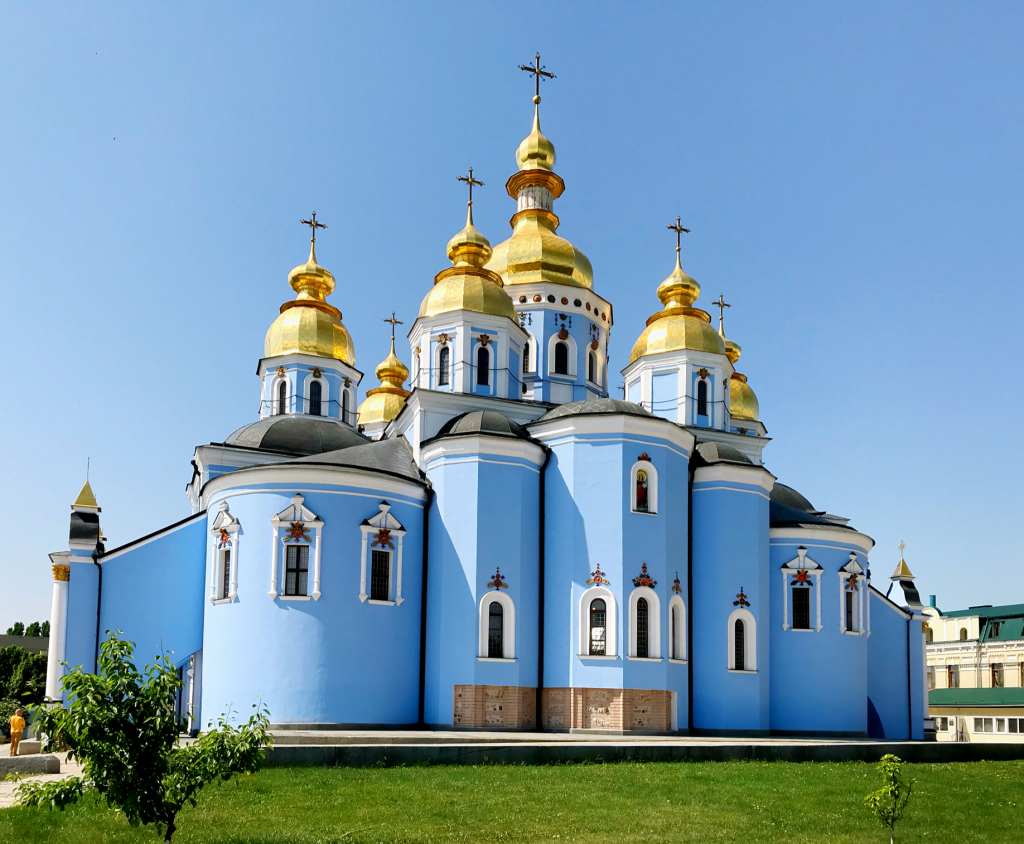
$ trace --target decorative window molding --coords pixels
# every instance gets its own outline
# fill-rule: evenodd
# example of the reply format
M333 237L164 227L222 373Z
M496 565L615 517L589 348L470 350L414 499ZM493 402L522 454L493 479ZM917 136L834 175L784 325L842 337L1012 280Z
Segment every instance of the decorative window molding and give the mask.
M585 657L590 656L590 604L595 599L601 598L606 603L605 650L604 657L617 657L617 605L613 592L604 586L593 586L582 593L579 602L579 655Z
M429 380L433 383L429 385L432 389L439 389L445 387L449 390L453 390L454 375L452 358L454 349L454 345L447 334L442 334L435 342L433 348L433 377Z
M706 375L702 375L696 382L695 387L695 398L694 415L709 417L712 391L712 385Z
M633 465L630 474L630 486L631 512L652 515L657 515L658 497L658 473L645 452L638 459ZM646 485L642 487L637 483L644 479L637 474L641 472L645 473L646 479ZM645 496L640 495L641 487L646 492Z
M549 375L554 375L559 377L575 379L577 372L577 347L574 339L566 330L550 335L548 342L547 357L547 370ZM567 346L567 373L556 373L556 346L560 341Z
M290 412L291 387L289 379L286 374L280 374L274 378L271 387L271 415L283 415ZM284 401L282 402L281 387L284 386Z
M235 601L237 597L238 563L238 551L240 543L240 523L229 511L228 504L225 500L220 505L219 511L211 526L212 548L212 557L210 591L209 600L212 602ZM228 588L225 595L224 582L228 581ZM225 565L227 569L227 577L225 577Z
M685 603L680 595L676 594L671 597L668 610L669 614L669 659L675 661L685 661L687 657L686 631L687 627Z
M314 382L319 383L321 387L320 410L319 416L329 416L330 400L330 391L328 379L321 377L317 377L314 373L310 372L305 378L303 382L302 396L303 406L303 413L307 414L311 414L311 389Z
M801 588L812 588L814 592L814 600L815 604L813 629L816 633L822 629L821 616L821 576L824 571L822 567L806 555L808 550L802 546L797 549L798 556L781 567L781 573L783 590L783 630L790 630L790 589L794 587ZM813 575L814 579L813 585L809 580Z
M498 657L488 657L489 608L492 603L499 603L502 608L502 643L503 649L502 660L508 660L515 659L515 606L513 600L507 593L497 590L484 593L479 605L479 626L478 659L499 659Z
M654 659L661 659L661 647L660 634L661 630L660 615L660 600L654 589L649 586L640 586L631 593L629 599L629 645L628 656L633 659L638 657L638 642L637 607L638 601L642 598L647 601L648 609L648 639L647 658Z
M368 519L363 521L360 527L362 533L359 600L366 603L371 596L367 591L367 568L371 550L387 551L389 555L389 572L388 583L389 597L387 601L370 600L370 603L400 606L404 600L402 595L403 555L403 541L406 531L399 521L390 513L391 505L385 500L379 504L379 513Z
M741 607L736 609L730 614L727 624L728 632L727 667L728 671L742 671L753 672L757 670L756 623L754 616L748 609ZM735 647L735 623L738 619L743 621L744 637L744 668L737 668L734 663Z
M356 411L353 390L347 387L343 387L340 391L339 413L339 417L341 421L354 426L356 419Z
M484 334L472 344L472 383L470 388L472 392L477 392L478 388L485 388L488 395L495 395L497 376L497 344L488 335ZM486 372L481 366L481 356L486 358ZM485 337L489 342L481 342Z
M864 570L857 561L857 556L856 552L850 552L848 562L839 569L840 603L840 614L839 619L841 632L853 635L860 635L865 631L864 622L864 605L867 591L863 576ZM852 626L847 624L847 611L848 601L851 601L851 616ZM848 592L852 595L851 599L846 598ZM865 588L860 587L865 584Z
M524 345L522 357L522 371L524 375L531 374L535 374L537 370L537 346L536 339L532 333L528 333L528 339Z
M321 575L321 532L324 522L303 504L304 498L300 493L291 497L292 503L271 519L273 532L271 583L269 594L272 599L287 598L292 599L306 597L318 600L321 595L320 587ZM312 545L309 555L313 561L313 591L307 595L284 596L285 573L283 569L286 565L287 557L287 545ZM278 589L279 582L283 585L280 593ZM309 535L309 530L313 530L313 536Z

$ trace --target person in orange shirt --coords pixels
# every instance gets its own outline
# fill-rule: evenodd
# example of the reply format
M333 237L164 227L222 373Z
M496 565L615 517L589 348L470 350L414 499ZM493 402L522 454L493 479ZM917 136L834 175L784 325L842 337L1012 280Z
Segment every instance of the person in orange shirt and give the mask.
M17 709L15 713L10 719L11 744L10 753L12 757L18 755L18 749L26 723L24 718L22 709Z

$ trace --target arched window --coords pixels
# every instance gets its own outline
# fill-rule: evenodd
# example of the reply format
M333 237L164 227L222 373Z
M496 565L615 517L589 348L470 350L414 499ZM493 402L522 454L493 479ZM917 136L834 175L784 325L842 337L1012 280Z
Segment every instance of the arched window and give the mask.
M649 654L649 612L647 600L644 598L638 598L636 605L636 656L640 658L647 658Z
M697 383L697 414L704 416L708 415L708 399L707 382L702 379Z
M605 601L599 598L592 601L589 608L589 655L606 655L606 632L607 614Z
M309 390L309 414L318 416L322 415L321 407L322 391L322 384L315 380L310 383Z
M633 512L652 515L656 515L658 511L658 478L657 471L647 454L643 454L640 459L631 466L629 495L631 500L631 508Z
M686 626L685 607L681 597L677 594L670 599L669 622L669 660L686 660Z
M555 345L555 353L554 358L555 362L555 366L554 370L556 374L568 374L568 345L564 342L559 341Z
M528 341L523 348L523 370L525 374L531 371L531 343Z
M596 355L593 351L588 354L588 380L592 383L597 383L597 360Z
M277 415L286 413L288 394L287 382L283 379L278 386Z
M676 639L679 628L679 610L678 606L674 605L670 607L670 650L669 659L676 659L680 658L677 654L677 650Z
M740 671L746 670L745 649L745 625L742 619L737 618L734 623L734 669Z
M488 349L484 346L480 346L477 351L477 373L476 384L483 386L487 386L489 382L490 354Z
M503 640L503 610L502 606L499 602L495 601L489 604L488 623L488 658L502 658L504 653Z
M443 346L439 353L439 361L438 386L450 385L450 376L449 372L450 366L450 350L448 346Z
M350 414L349 407L349 392L346 388L341 391L341 420L348 423Z
M961 641L966 641L968 637L968 632L966 628L961 628L959 637Z
M933 643L933 632L930 627L925 629L925 638L927 643Z
M634 509L637 512L645 513L649 512L648 494L649 478L647 471L639 468L636 473L636 505Z

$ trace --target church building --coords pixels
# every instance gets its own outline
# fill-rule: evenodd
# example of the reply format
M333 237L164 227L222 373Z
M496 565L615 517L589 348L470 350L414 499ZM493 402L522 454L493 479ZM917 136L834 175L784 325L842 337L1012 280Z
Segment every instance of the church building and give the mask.
M634 326L623 399L609 396L608 345L614 314L583 251L562 236L555 204L567 186L555 170L555 147L540 129L538 56L532 128L519 145L506 189L515 206L509 236L495 247L473 224L473 170L465 226L446 244L450 265L423 279L423 297L401 353L393 343L361 405L354 342L331 298L336 279L317 259L315 213L308 259L287 274L293 294L269 326L257 369L260 417L195 448L186 491L192 514L121 547L106 548L96 498L87 482L72 507L68 549L50 555L54 579L47 695L59 700L61 675L75 665L92 672L106 630L135 641L140 662L166 652L181 673L180 716L198 730L229 707L243 715L261 698L278 728L466 728L752 736L766 734L923 739L927 714L922 606L909 579L885 594L871 585L871 538L777 480L762 461L769 441L753 388L737 368L742 351L719 324L697 305L701 286L681 267L677 217L675 258L665 281L650 280L653 312L645 326Z

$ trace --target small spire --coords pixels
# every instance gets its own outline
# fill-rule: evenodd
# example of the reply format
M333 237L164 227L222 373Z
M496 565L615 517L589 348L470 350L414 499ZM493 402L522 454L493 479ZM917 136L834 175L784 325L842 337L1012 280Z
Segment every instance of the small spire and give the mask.
M316 236L316 228L326 229L326 225L321 223L316 220L316 212L313 210L310 220L300 219L301 224L310 226L311 230L311 239L310 254L307 263L316 264L315 248Z
M474 186L484 186L484 182L474 179L473 174L473 169L471 166L468 170L468 176L461 176L457 177L458 181L468 184L468 194L467 227L473 226L473 220L472 211L473 203L472 192Z
M720 294L719 299L710 303L718 307L720 311L719 322L719 333L722 338L725 339L723 320L724 308L728 308L732 305L724 302L724 294Z
M901 540L899 548L901 554L899 562L890 578L895 581L902 580L911 580L915 579L903 557L903 551L905 547L905 543Z
M71 506L73 510L86 510L96 512L100 512L101 508L99 507L88 479L84 484L74 503Z

